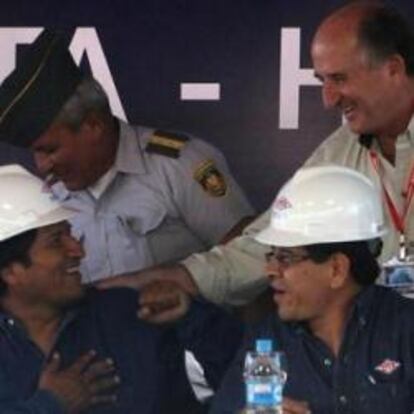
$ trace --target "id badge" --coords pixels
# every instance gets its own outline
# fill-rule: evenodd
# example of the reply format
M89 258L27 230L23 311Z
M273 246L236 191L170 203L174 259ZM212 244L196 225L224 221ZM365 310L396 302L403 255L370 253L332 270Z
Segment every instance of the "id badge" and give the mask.
M382 265L382 278L384 285L394 289L403 295L409 297L414 298L414 256L408 256L403 259L395 257Z

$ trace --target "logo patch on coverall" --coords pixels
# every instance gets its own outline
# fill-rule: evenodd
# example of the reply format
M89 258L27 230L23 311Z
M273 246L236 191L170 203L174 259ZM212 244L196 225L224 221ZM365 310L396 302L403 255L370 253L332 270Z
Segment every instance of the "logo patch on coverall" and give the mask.
M375 368L376 371L389 375L396 371L400 366L400 362L389 359L386 359L382 362L376 367Z

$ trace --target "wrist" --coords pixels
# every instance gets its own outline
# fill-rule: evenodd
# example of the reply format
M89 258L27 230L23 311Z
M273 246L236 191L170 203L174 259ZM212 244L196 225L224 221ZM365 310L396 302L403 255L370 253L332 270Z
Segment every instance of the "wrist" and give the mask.
M176 264L169 274L171 275L171 280L175 282L187 293L192 296L196 296L199 294L199 290L193 278L191 273L189 271L185 266L181 264Z

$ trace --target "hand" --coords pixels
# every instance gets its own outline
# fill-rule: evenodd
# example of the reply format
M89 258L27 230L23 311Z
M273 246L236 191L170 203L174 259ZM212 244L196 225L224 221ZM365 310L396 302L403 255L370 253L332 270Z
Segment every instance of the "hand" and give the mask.
M283 414L311 414L311 411L308 403L304 401L299 401L284 397L282 402Z
M190 273L184 266L177 264L178 265L162 266L158 266L150 268L137 272L107 278L96 283L95 286L100 289L106 289L116 287L127 287L139 290L151 283L158 281L167 281L174 282L180 286L182 290L193 296L198 295L198 289Z
M138 317L144 320L155 323L162 323L174 321L184 316L188 310L190 303L190 296L180 288L176 283L167 281L156 281L140 289Z
M93 361L97 355L93 350L79 357L71 366L62 370L59 369L61 363L59 354L55 353L40 375L38 388L50 391L63 403L69 413L73 414L78 413L91 406L104 403L114 403L116 400L116 394L104 394L119 385L120 381L119 377L114 374L115 367L111 360L102 360Z

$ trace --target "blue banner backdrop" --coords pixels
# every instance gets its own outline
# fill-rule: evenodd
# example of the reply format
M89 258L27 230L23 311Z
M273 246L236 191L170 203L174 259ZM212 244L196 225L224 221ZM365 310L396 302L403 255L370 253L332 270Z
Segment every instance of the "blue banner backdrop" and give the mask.
M253 204L260 210L267 207L280 186L306 158L319 142L341 123L340 114L323 110L319 87L313 76L309 54L310 41L318 22L329 12L345 2L332 0L188 0L81 1L61 2L54 0L20 1L3 0L0 4L0 81L10 72L19 53L46 25L65 31L72 37L71 50L76 60L99 79L111 96L111 105L118 115L134 123L191 132L218 146L225 154L235 175L243 186ZM19 161L31 166L28 155L6 146L0 146L0 162ZM414 17L414 1L402 0L392 2L407 16Z

